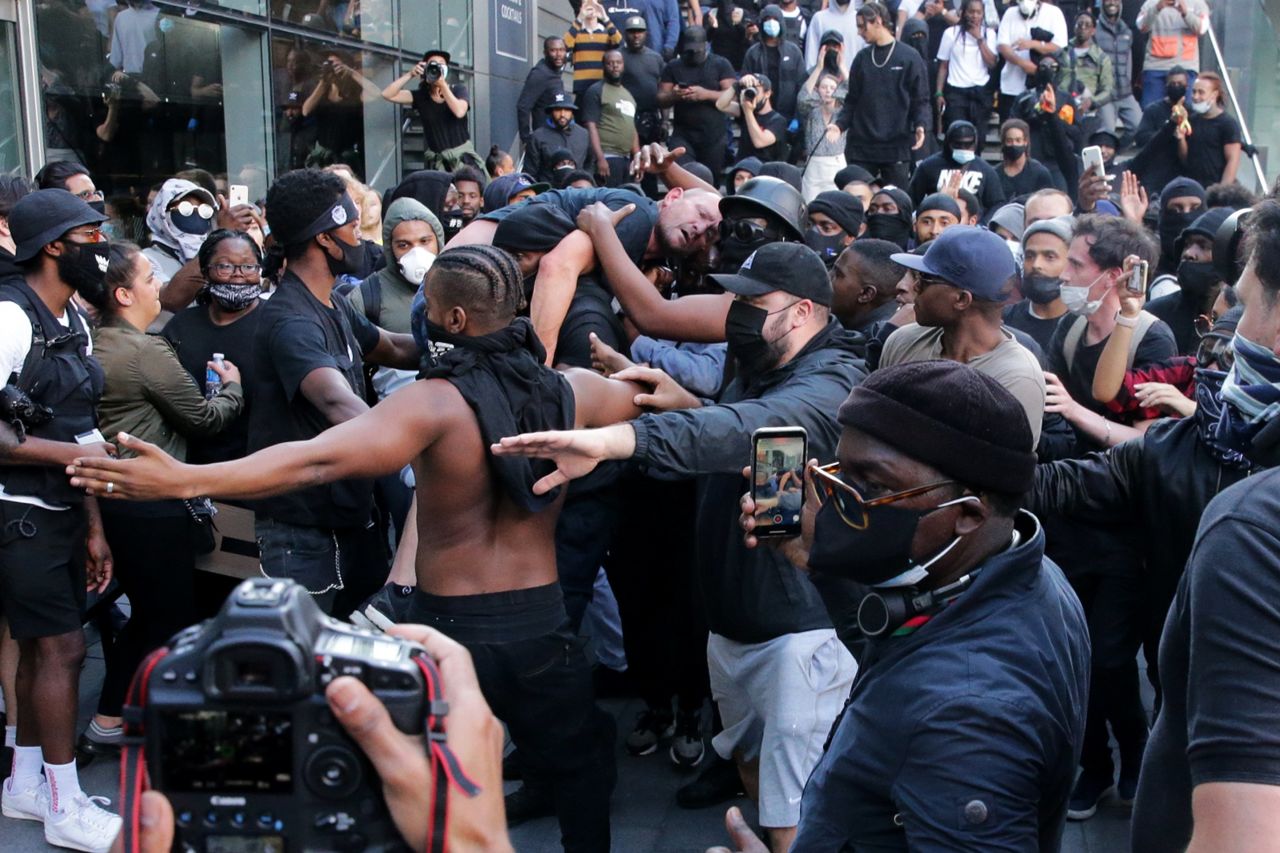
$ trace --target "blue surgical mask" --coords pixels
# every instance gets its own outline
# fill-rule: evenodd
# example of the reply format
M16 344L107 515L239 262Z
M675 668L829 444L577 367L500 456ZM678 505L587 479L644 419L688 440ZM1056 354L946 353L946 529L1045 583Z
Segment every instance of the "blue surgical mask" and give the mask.
M958 164L965 165L972 161L977 157L975 151L958 149L952 151L952 159Z
M772 38L778 37L781 32L781 24L777 21L773 19L769 19L764 22L761 28L765 36Z

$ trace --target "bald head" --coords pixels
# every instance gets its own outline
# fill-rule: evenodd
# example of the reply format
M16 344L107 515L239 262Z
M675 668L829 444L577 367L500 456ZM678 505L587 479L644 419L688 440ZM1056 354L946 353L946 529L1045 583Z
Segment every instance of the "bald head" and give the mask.
M1024 228L1031 226L1034 222L1055 218L1061 216L1069 216L1073 213L1074 207L1069 194L1057 189L1042 189L1030 195L1025 203L1024 218Z

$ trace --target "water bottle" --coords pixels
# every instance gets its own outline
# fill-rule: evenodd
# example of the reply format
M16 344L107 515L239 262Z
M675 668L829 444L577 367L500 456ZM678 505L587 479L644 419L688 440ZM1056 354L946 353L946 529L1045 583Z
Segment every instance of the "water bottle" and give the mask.
M211 399L218 395L222 388L222 381L220 375L211 367L207 367L206 372L206 384L205 395L206 399ZM220 353L214 353L211 360L221 366L222 366L224 358L224 354Z

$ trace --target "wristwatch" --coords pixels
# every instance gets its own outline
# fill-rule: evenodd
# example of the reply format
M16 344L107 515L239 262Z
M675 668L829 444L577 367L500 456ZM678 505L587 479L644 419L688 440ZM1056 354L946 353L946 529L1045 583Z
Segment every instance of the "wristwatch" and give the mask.
M1129 328L1136 328L1138 325L1138 317L1130 318L1126 317L1121 314L1120 310L1117 310L1115 318L1115 322L1117 325Z

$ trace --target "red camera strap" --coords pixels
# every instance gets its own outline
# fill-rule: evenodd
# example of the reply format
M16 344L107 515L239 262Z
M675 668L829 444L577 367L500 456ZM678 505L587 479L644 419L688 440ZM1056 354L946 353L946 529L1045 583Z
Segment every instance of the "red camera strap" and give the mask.
M147 776L144 745L143 713L148 691L148 683L155 666L170 650L162 646L145 658L132 679L124 702L122 738L120 806L123 823L121 837L124 853L137 853L140 849L140 816L142 795L149 787Z

